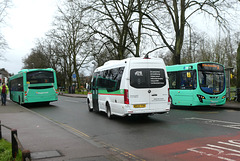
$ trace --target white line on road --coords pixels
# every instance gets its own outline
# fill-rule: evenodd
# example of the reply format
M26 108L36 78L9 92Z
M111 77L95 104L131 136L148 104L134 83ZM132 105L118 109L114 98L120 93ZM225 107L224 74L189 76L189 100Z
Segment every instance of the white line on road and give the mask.
M238 153L240 153L240 151L236 150L223 147L209 144L207 144L207 146L220 149L226 150Z
M239 145L237 145L229 143L219 141L218 143L221 144L223 144L231 146L240 147Z
M184 118L187 120L196 120L203 121L204 123L213 125L225 127L235 129L240 129L240 123L226 121L216 120L209 119L199 118L193 117L191 118Z

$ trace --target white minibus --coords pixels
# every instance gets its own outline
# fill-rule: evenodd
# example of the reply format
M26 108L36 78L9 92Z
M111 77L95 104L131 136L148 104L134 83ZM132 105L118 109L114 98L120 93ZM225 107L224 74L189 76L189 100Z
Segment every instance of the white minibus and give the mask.
M170 110L170 106L169 87L168 78L164 61L160 58L149 59L139 58L129 58L122 60L111 60L107 62L102 66L97 68L94 72L92 78L89 92L87 98L87 102L89 111L102 111L107 113L108 118L112 118L112 115L125 116L129 116L139 114L143 115L158 114L162 114L167 112Z

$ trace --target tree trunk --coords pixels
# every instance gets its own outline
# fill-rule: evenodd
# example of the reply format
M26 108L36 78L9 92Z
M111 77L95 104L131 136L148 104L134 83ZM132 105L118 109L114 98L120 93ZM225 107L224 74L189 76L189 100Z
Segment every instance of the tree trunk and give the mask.
M240 88L240 43L239 41L237 52L237 88Z

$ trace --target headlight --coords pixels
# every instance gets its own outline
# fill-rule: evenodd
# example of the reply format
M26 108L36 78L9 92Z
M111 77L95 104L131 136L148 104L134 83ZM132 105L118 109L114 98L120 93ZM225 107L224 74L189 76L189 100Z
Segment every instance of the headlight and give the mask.
M201 95L197 95L198 98L201 103L203 103L203 99L207 99L205 97Z

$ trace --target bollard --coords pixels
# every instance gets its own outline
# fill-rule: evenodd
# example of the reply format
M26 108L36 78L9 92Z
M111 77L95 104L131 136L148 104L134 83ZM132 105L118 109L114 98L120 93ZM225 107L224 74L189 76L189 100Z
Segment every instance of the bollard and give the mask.
M0 141L2 139L2 135L1 126L1 119L0 121Z
M23 150L22 153L22 161L30 161L31 159L30 151L28 150Z
M17 136L17 130L15 129L11 129L11 133L12 145L12 157L15 158L16 158L16 157L18 153L18 144L16 139L15 136Z

